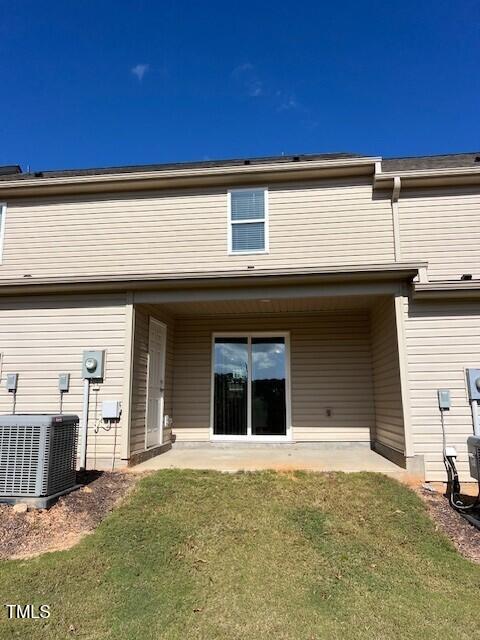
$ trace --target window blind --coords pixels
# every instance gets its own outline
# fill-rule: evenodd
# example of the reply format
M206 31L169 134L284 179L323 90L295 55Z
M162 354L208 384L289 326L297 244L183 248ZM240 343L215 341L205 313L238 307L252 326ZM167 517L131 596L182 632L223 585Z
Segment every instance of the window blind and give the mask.
M264 251L266 247L265 212L265 189L254 189L248 190L231 191L231 248L232 252Z
M263 219L265 211L265 196L263 190L246 190L244 191L233 191L231 194L231 217L232 221L238 221L250 219Z

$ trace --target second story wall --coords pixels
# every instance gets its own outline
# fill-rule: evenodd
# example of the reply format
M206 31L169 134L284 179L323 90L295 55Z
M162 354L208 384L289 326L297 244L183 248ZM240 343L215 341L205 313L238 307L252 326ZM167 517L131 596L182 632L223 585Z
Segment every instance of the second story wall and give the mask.
M257 268L330 267L394 262L392 215L389 198L373 198L371 178L358 177L305 183L276 184L269 187L269 254L228 255L227 188L147 192L127 194L51 197L7 202L5 237L0 278L22 277L26 274L37 277L88 275L206 272L217 270L242 270L251 264Z
M402 191L399 202L400 237L402 260L409 261L428 261L428 276L430 280L457 280L465 273L471 273L475 279L480 278L480 188L477 186L415 189Z

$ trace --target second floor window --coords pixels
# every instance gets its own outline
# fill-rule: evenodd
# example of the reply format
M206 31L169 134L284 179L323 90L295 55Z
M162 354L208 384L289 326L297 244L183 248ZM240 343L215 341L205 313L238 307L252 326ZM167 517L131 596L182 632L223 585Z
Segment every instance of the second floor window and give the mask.
M241 253L264 253L268 251L267 201L267 190L263 188L245 189L232 190L228 192L229 206L229 252L234 254Z

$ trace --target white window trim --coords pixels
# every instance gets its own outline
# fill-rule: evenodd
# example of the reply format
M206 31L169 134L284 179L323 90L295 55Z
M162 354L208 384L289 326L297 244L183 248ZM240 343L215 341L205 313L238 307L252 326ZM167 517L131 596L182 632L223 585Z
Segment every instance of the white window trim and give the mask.
M216 332L212 333L211 345L211 374L210 379L211 383L210 396L210 441L276 443L293 442L293 433L291 411L291 375L290 352L290 331L238 332L226 332ZM250 353L251 339L257 337L283 337L285 341L286 406L286 435L282 436L275 435L269 436L257 436L251 434L251 412L247 413L248 426L247 427L247 435L234 435L214 434L214 383L215 361L215 337L242 337L247 338ZM251 404L251 380L249 375L248 389L247 390L249 407ZM249 371L251 371L251 363L249 354Z
M2 264L3 260L4 245L5 233L5 229L7 209L7 203L0 203L1 220L0 231L0 264Z
M265 254L269 254L269 212L268 191L267 187L259 186L261 187L250 187L228 190L227 194L228 224L227 234L228 236L228 255L242 255ZM231 215L231 193L240 192L242 191L263 191L264 197L264 219L258 219L260 218L233 221ZM257 223L262 221L264 224L264 237L265 245L263 250L233 250L232 245L232 224L240 224Z

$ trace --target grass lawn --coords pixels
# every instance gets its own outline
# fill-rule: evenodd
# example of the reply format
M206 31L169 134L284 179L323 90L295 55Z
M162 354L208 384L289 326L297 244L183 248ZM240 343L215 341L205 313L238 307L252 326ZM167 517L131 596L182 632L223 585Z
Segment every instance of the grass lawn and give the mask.
M480 567L462 558L428 518L421 500L410 490L385 477L372 474L276 474L272 472L230 475L211 472L164 470L142 480L127 502L75 548L30 560L0 563L0 603L51 604L51 619L7 621L5 610L0 611L0 638L49 639L194 640L278 639L443 639L479 638Z

